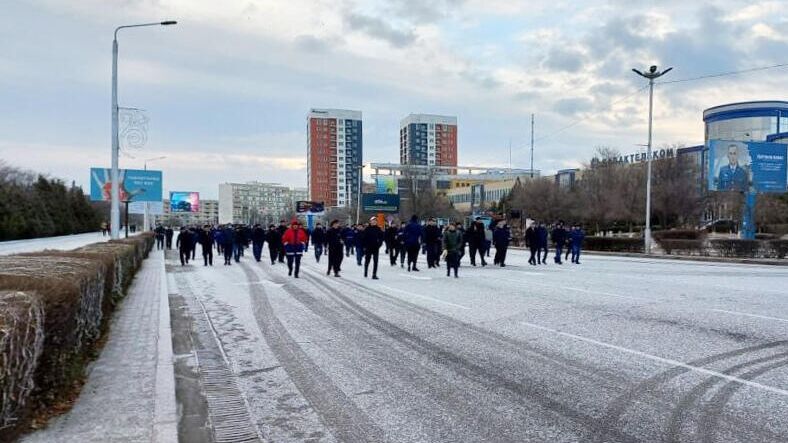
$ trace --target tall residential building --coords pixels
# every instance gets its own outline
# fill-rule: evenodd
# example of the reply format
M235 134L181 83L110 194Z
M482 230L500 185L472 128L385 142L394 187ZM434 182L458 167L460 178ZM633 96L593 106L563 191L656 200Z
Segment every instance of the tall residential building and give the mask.
M267 224L287 218L295 212L295 201L301 199L305 196L302 188L291 188L280 184L270 183L249 182L245 183L229 183L219 184L219 201L218 218L220 224L231 223L262 223Z
M316 109L312 108L308 116L307 128L308 162L308 196L311 201L324 202L326 207L349 207L356 200L361 178L361 173L363 146L362 115L360 111L332 109Z
M425 114L411 114L401 120L400 129L400 165L418 165L457 166L458 157L457 152L457 117Z

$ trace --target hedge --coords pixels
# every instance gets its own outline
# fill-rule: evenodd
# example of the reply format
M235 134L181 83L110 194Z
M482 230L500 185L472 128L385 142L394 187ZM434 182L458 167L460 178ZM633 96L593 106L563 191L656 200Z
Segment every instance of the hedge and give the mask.
M675 254L682 255L708 255L708 252L704 245L704 240L698 239L678 239L664 238L657 241L659 245L667 255Z
M3 397L0 406L0 442L10 439L26 428L36 411L43 411L71 393L83 377L85 366L95 353L95 345L105 328L110 314L116 303L124 294L141 262L153 245L152 234L143 234L128 240L90 245L71 251L53 251L5 256L0 256L0 291L5 291L3 301L6 305L0 312L0 362L15 361L14 365L21 370L8 369L13 375L0 377L0 392ZM30 340L30 330L40 335L42 340ZM34 315L36 305L40 307L41 317Z
M611 237L591 236L587 236L584 240L583 247L587 250L618 252L638 252L642 253L644 250L643 240L638 238Z
M704 231L692 230L679 230L666 230L656 231L652 233L652 238L658 242L665 239L678 240L701 240L705 238L706 234Z

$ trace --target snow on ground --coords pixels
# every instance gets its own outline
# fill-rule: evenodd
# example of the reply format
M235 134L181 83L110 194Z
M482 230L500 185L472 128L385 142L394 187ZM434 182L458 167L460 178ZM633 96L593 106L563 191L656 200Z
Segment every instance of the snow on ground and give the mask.
M34 252L42 251L47 249L56 250L71 250L91 243L102 242L109 240L109 235L104 236L100 231L94 233L90 233L62 236L0 242L0 255L5 255L17 253ZM129 233L130 236L135 234Z
M584 255L581 264L528 265L525 251L510 251L507 267L469 267L466 256L458 279L445 277L445 269L427 269L422 255L418 274L389 264L381 249L379 281L365 279L353 256L344 259L342 278L325 276L326 257L317 265L311 251L305 255L300 279L289 278L285 264L255 263L248 251L241 264L204 266L198 251L197 261L182 268L170 255L167 268L174 277L170 291L190 301L211 324L195 343L216 342L235 391L245 401L244 426L253 426L262 438L277 441L381 441L481 441L788 441L788 418L782 413L788 406L788 267L732 264ZM209 403L209 412L222 422L222 402Z

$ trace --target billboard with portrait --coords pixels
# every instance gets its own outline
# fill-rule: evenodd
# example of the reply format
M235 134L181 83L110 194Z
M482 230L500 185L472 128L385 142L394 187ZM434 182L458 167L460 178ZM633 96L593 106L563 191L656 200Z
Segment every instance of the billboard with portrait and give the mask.
M728 191L764 193L773 192L785 192L788 169L786 163L786 153L788 145L776 143L758 142L747 142L723 140L710 140L709 145L709 164L708 185L709 191Z
M137 201L162 202L162 171L144 170L122 169L118 171L119 183L119 198L121 202L130 201ZM92 201L111 201L111 169L107 168L91 168L90 172L91 176L90 196Z
M199 212L200 208L199 192L184 192L174 191L170 193L170 213L178 213Z

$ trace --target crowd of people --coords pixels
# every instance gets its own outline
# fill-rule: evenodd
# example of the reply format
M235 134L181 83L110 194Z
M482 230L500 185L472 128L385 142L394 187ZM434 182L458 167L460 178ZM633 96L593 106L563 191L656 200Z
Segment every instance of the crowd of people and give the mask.
M181 265L185 266L196 257L197 245L200 245L204 266L213 266L214 248L226 267L239 262L251 245L253 259L261 263L263 249L267 242L271 265L287 262L289 276L299 278L301 260L311 244L315 260L319 264L323 254L327 256L327 275L339 276L344 258L354 259L358 267L363 267L364 277L369 277L371 264L371 279L378 280L379 256L382 247L391 267L407 268L407 272L419 272L418 263L420 253L426 256L427 268L440 269L442 260L445 264L446 276L458 278L460 263L467 253L471 266L487 266L491 251L494 247L493 265L505 268L508 248L512 240L512 233L505 220L494 220L486 225L481 218L476 218L466 227L460 222L439 226L433 217L422 223L416 215L408 222L391 223L381 228L377 217L371 217L367 223L344 226L336 219L324 227L319 221L310 231L295 217L289 224L283 219L278 226L273 223L266 228L258 224L252 226L235 224L183 227L178 234L175 245L179 252ZM554 262L559 265L571 255L571 262L579 265L580 253L585 233L579 224L565 228L562 220L548 227L544 222L534 222L525 230L524 241L530 252L529 265L546 264L550 239L555 251ZM158 226L154 229L157 249L171 249L174 232L170 227Z

